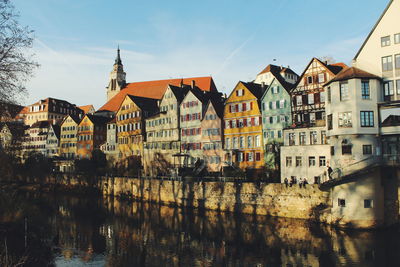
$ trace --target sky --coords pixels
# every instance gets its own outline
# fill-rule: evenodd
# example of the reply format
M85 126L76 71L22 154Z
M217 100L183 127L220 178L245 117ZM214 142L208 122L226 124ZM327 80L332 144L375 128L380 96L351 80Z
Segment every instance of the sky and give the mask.
M219 91L229 94L238 81L252 81L267 64L289 66L300 75L312 57L331 57L337 61L349 64L390 0L203 0L170 1L140 0L13 0L16 9L20 14L20 24L28 26L35 31L35 41L32 49L40 66L26 85L29 94L22 100L22 104L30 104L47 97L63 99L77 105L93 104L97 109L106 102L106 87L108 83L108 77L115 59L117 46L121 48L121 56L128 82L188 77L212 76Z

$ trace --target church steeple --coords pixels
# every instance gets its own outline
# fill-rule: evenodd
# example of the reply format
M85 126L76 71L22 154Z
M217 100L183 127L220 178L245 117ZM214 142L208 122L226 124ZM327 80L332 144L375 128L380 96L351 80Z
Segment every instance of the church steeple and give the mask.
M120 56L120 49L118 44L117 55L117 56L115 60L115 64L120 65L122 65L122 62Z
M125 87L126 83L126 74L123 70L123 66L120 54L120 49L118 45L117 53L117 57L115 58L115 62L112 70L109 77L109 83L106 90L107 94L107 102L121 90Z

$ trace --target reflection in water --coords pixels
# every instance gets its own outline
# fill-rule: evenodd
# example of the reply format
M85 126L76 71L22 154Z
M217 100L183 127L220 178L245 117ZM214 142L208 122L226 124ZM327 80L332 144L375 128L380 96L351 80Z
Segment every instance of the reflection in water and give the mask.
M398 228L377 232L347 232L335 230L331 228L312 225L300 220L276 219L254 216L247 216L213 212L182 210L165 206L136 203L120 202L112 198L104 199L63 196L50 196L24 196L25 201L37 209L37 213L29 215L30 224L46 226L46 232L38 232L41 241L50 245L53 257L48 257L48 263L58 266L275 266L399 266L400 237ZM43 245L43 250L50 249ZM18 234L15 239L22 238Z

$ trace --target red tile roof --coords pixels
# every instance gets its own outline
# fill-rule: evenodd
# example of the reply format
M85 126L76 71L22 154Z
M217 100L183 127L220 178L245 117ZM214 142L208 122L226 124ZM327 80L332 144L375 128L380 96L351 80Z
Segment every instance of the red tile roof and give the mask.
M194 78L185 78L150 81L129 83L116 95L112 98L104 105L98 110L117 111L120 105L124 99L127 94L135 96L157 99L161 99L166 89L169 84L179 86L183 80L183 84L190 85L194 81L196 86L205 91L217 91L216 87L212 78L213 77L198 77Z
M91 111L92 107L94 111L94 109L93 105L86 105L82 106L77 107L82 110L84 113L85 114L86 114Z

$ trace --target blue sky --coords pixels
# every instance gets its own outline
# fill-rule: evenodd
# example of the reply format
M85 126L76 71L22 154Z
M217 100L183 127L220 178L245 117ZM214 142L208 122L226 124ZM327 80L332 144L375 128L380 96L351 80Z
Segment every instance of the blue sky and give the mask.
M78 105L94 104L97 109L105 102L105 89L115 56L117 44L120 45L122 58L127 77L127 82L212 75L219 90L228 94L239 80L250 81L269 63L292 67L299 75L312 57L330 56L336 60L349 64L389 1L363 0L285 0L278 1L266 0L262 1L254 0L152 1L120 0L116 1L102 0L13 0L15 5L21 16L20 20L21 24L30 26L35 32L34 52L37 60L41 65L27 85L29 93L23 103L29 104L46 97L53 97L67 100Z

